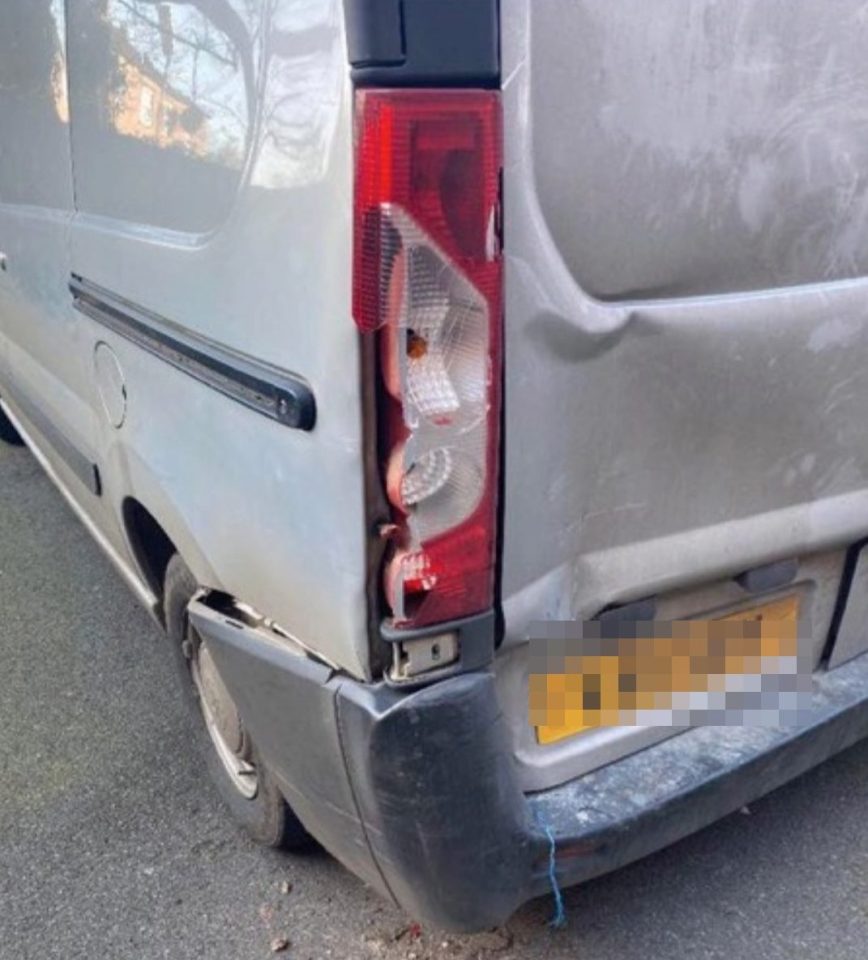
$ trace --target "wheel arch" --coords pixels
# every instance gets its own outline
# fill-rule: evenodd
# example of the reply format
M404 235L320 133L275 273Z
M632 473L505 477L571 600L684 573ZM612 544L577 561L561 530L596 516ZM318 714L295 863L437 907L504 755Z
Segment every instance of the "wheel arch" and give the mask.
M159 599L161 609L164 589L164 580L169 561L178 550L172 539L154 515L139 501L133 497L126 497L122 504L122 514L124 527L129 546L138 567L155 596Z

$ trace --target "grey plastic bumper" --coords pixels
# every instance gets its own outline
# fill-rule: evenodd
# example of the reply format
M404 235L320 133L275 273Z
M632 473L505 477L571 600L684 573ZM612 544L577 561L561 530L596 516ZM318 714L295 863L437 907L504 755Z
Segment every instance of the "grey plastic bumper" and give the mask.
M197 602L190 611L197 628L206 636L223 675L255 740L280 780L290 803L313 835L353 871L418 918L451 930L480 930L504 921L523 901L548 890L549 830L556 840L558 880L564 885L581 882L642 857L728 814L868 735L868 656L818 677L813 722L797 730L710 728L692 730L558 788L526 797L519 789L491 674L473 672L409 694L349 680Z

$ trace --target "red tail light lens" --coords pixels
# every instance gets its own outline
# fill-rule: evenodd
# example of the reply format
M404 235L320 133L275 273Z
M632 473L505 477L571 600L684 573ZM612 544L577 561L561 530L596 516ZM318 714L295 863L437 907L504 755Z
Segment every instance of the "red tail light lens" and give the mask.
M380 428L385 450L384 477L397 534L386 564L385 588L396 626L420 627L482 612L492 605L499 433L502 319L502 263L499 239L499 181L501 165L500 95L486 91L359 91L356 104L357 141L355 210L354 317L364 334L378 335L383 393Z

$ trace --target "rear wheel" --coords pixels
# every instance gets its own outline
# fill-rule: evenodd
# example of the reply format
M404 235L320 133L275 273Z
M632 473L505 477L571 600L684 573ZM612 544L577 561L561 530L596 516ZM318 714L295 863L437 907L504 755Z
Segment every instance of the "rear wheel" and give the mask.
M292 848L308 845L310 838L287 804L270 772L264 763L243 724L231 696L220 675L207 644L190 622L187 609L198 588L197 582L178 554L171 558L165 577L164 609L167 631L180 674L185 697L191 710L212 780L234 816L254 839L268 846Z
M12 423L0 407L0 441L13 446L23 446L24 442Z

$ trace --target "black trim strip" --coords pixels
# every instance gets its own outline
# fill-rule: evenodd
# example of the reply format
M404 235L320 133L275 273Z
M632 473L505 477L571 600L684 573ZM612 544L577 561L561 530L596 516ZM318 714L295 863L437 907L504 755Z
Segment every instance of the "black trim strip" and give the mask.
M47 441L71 471L94 496L101 497L103 488L99 469L91 456L57 427L49 415L25 395L19 386L6 377L3 384L3 392Z
M500 84L499 0L344 0L348 53L354 83L358 86L477 86L496 89Z
M72 275L69 287L74 299L74 306L82 313L179 370L241 404L286 426L306 431L314 429L316 415L315 399L311 388L302 379L181 328L172 322L77 275Z

